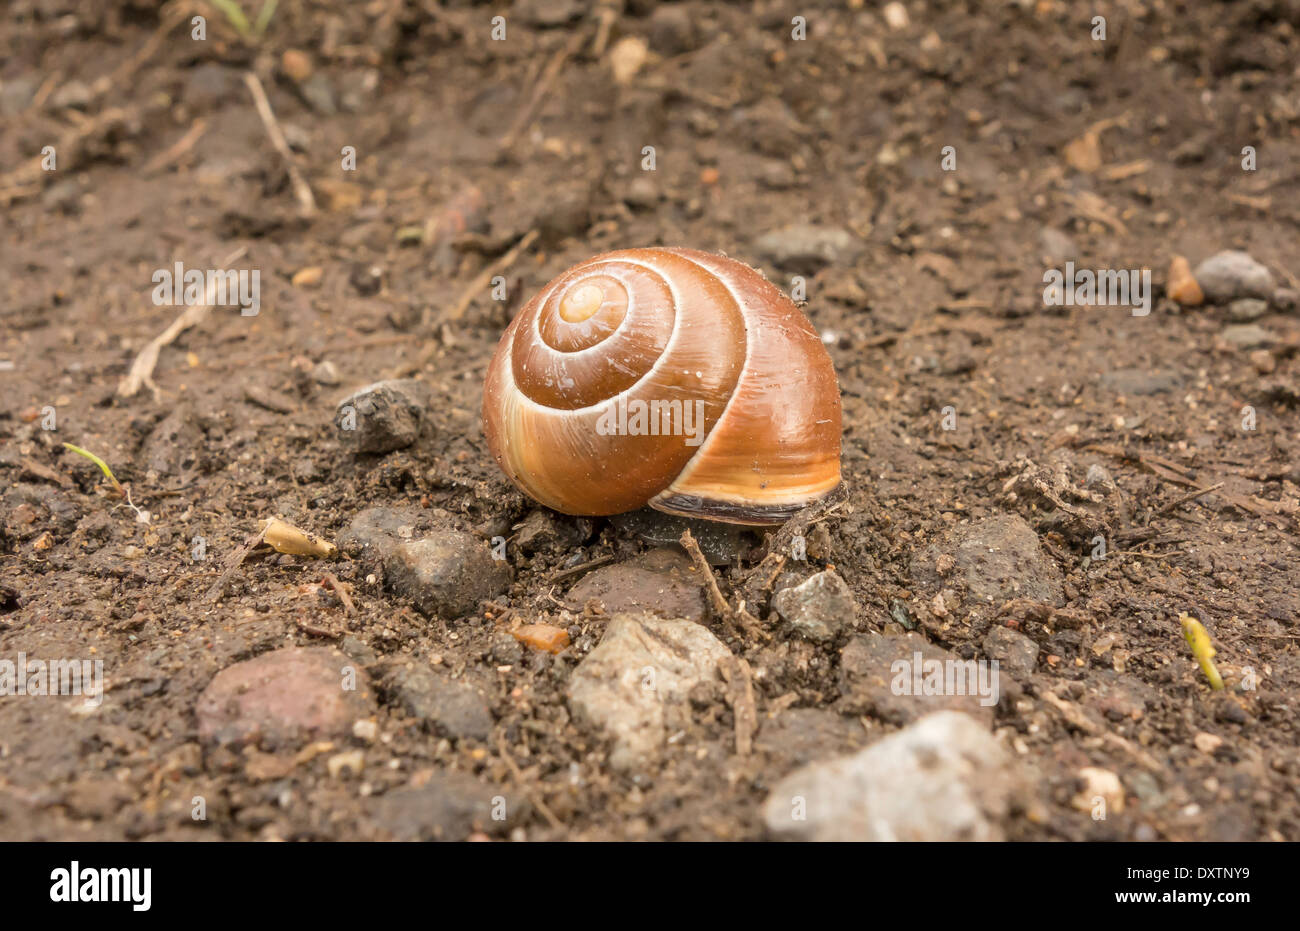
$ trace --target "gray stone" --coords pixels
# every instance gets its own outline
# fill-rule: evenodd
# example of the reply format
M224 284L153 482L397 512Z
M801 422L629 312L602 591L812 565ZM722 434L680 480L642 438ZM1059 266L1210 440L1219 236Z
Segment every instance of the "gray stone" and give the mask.
M1235 324L1227 327L1222 331L1221 336L1224 341L1235 348L1243 350L1254 349L1271 345L1275 339L1274 335L1268 330L1256 324Z
M1246 253L1227 249L1199 263L1193 273L1207 300L1212 303L1226 303L1240 297L1271 298L1275 286L1272 275L1269 270Z
M1242 298L1233 301L1228 305L1227 312L1228 319L1235 323L1246 323L1254 321L1267 314L1270 306L1267 301L1256 298Z
M694 686L721 681L720 664L732 656L725 646L704 627L686 620L661 618L646 613L617 615L611 618L601 641L578 666L571 678L567 693L574 720L613 741L610 763L616 769L629 770L650 762L662 749L671 727L678 728L690 723L689 696Z
M1109 388L1122 395L1131 396L1146 396L1164 393L1178 389L1185 381L1180 373L1173 371L1151 371L1135 368L1113 370L1102 375L1100 381L1103 386Z
M1040 233L1040 243L1043 256L1047 261L1064 262L1078 258L1078 249L1073 239L1061 230L1051 227L1045 227Z
M662 547L641 555L632 560L594 570L577 583L568 593L568 602L583 607L590 599L599 602L608 614L647 611L663 617L700 621L706 619L709 613L699 574L685 554Z
M396 789L368 801L373 827L380 839L398 841L463 841L473 832L499 833L518 823L524 802L517 792L504 793L497 787L481 783L469 775L457 772L435 772L419 786ZM504 796L504 808L493 801ZM503 820L493 816L503 814Z
M485 742L491 734L494 722L486 697L471 683L462 679L453 679L448 674L421 666L403 667L393 670L387 687L409 716L419 720L436 733L458 739L468 738Z
M424 614L449 620L472 613L481 601L498 595L508 587L511 577L509 565L503 560L494 559L488 546L471 535L455 531L441 531L423 538L394 544L383 558L386 583L391 591L409 600Z
M582 15L584 8L575 0L520 0L512 7L512 13L516 14L525 22L531 25L543 27L556 27L564 25Z
M944 711L927 716L898 733L880 740L854 755L811 765L795 771L776 785L763 806L763 817L768 828L777 838L810 841L998 841L1005 838L1003 825L1020 782L1009 755L982 725L960 712Z
M1114 490L1116 486L1113 478L1107 469L1098 463L1091 463L1088 468L1085 477L1084 484L1086 488L1099 488L1106 492Z
M370 507L356 514L347 527L336 537L336 543L344 554L360 562L369 570L379 567L395 545L415 539L432 528L432 516L425 510L415 507Z
M772 598L772 608L796 633L807 639L822 642L830 642L844 627L852 625L857 613L857 605L847 584L832 570L817 573L797 586L782 589Z
M903 725L938 710L962 711L988 725L992 724L993 708L1000 696L1000 679L994 679L991 667L985 665L981 682L981 666L974 660L965 660L929 642L918 633L910 632L900 636L883 635L874 631L854 638L841 650L839 684L841 697L836 710L852 714L868 714L892 724Z
M338 108L332 84L327 76L322 73L315 73L299 86L304 99L313 112L327 116L337 114Z
M341 401L336 412L335 423L341 438L361 453L384 453L409 446L416 441L426 420L426 414L431 395L428 384L412 379L379 382L360 389Z
M651 179L643 174L639 174L628 182L623 193L622 200L630 207L637 209L650 209L658 205L660 198L659 188Z
M323 360L315 365L312 371L312 378L316 383L326 387L337 387L341 382L341 378L334 363L329 360Z
M1027 598L1057 606L1064 603L1061 571L1043 552L1036 533L1024 519L1014 514L1002 514L953 527L914 560L911 569L913 580L931 589L947 588L958 582L965 582L968 599L987 604L1001 604L1013 598ZM949 556L952 567L941 573L940 555Z
M550 552L572 548L581 545L591 534L594 525L588 519L563 515L547 509L536 509L528 514L522 522L516 526L515 543L523 553Z
M205 63L196 67L189 72L185 82L184 99L189 106L199 110L214 108L232 98L236 93L238 78L234 69L215 63Z
M842 228L800 224L795 224L768 233L758 238L754 245L757 253L782 269L813 272L827 265L852 264L862 251L862 243L849 231Z
M274 743L347 734L357 719L368 717L373 711L373 701L365 674L352 659L336 650L318 647L281 649L229 667L218 673L201 695L195 708L200 739L225 743L239 743L266 740Z
M362 112L373 103L380 81L380 74L376 68L361 68L344 72L340 80L339 104L341 109L347 112Z
M994 625L983 640L983 650L987 658L998 661L1002 670L1019 679L1027 678L1034 672L1040 650L1036 642L1024 634L1002 625Z
M1278 288L1274 293L1272 300L1273 304L1278 310L1288 312L1295 311L1300 305L1300 290L1289 288Z

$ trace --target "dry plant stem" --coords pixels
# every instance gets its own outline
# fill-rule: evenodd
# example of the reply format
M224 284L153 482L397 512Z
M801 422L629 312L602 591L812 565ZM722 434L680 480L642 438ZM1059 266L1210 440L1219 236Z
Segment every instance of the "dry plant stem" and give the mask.
M721 665L720 670L729 687L726 699L732 708L735 727L736 753L741 756L748 756L752 751L752 738L757 729L757 716L751 669L747 661L733 656L727 658Z
M712 609L719 618L728 618L732 617L732 611L722 594L711 568L688 528L683 533L679 541L704 579Z
M151 159L142 169L142 173L147 176L157 173L183 158L194 146L204 133L207 127L206 119L200 118L195 119L189 130L171 146Z
M214 602L220 599L232 574L244 561L249 553L263 542L266 532L270 525L268 525L246 540L244 544L229 557L225 568L219 578L204 596L206 601Z
M106 94L114 87L120 87L147 61L155 54L162 45L168 33L192 12L192 5L188 3L179 3L168 11L159 27L137 52L111 73L100 77L91 86L92 95L97 99Z
M553 584L576 576L580 576L607 564L614 562L615 557L611 555L606 555L560 571L553 575L549 581Z
M519 136L535 116L555 80L560 73L568 59L575 55L587 40L589 32L585 29L579 29L565 46L556 52L543 71L527 104L518 114L500 141L498 148L499 155L505 155L513 148Z
M309 217L316 213L316 203L310 187L299 170L291 150L275 117L260 79L251 71L245 73L244 80L253 97L256 110L264 125L271 143L284 160L302 215Z
M336 576L327 572L324 576L324 582L335 592L344 608L346 614L350 616L356 614L356 608L347 590L347 587L336 578Z
M1203 489L1195 490L1189 493L1183 495L1163 506L1154 512L1153 516L1159 516L1174 510L1183 504L1187 503L1222 487L1225 483L1221 481L1213 485Z
M75 161L75 155L83 141L97 134L103 127L118 122L126 122L134 111L111 107L91 119L87 119L61 136L54 144L61 167L70 160ZM19 167L0 177L0 201L5 203L42 190L47 180L58 173L43 170L40 158L25 159Z
M176 340L181 333L202 321L211 308L217 284L215 276L209 278L202 304L186 308L163 333L156 337L138 354L129 371L118 386L117 393L120 397L131 397L138 393L141 387L148 386L157 401L162 394L151 378L161 349ZM242 247L220 264L223 268L236 260L245 252Z
M536 229L529 231L518 243L479 273L463 291L457 302L443 318L443 322L460 320L474 299L484 291L491 283L492 278L506 270L518 259L519 255L532 245L539 235Z
M504 735L500 735L498 743L500 756L511 772L513 779L519 787L529 798L554 829L563 829L564 825L549 808L538 794L528 788L521 771L508 751Z

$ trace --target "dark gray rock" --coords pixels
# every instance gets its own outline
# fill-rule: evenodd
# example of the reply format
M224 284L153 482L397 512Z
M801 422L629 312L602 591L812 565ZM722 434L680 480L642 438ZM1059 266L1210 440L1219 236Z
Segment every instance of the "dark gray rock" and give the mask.
M1002 625L994 625L983 640L983 651L988 658L999 662L1001 669L1017 679L1027 679L1035 670L1040 648L1036 642L1024 634Z
M1064 603L1061 571L1043 552L1036 533L1024 519L1014 514L1002 514L953 527L912 561L911 574L916 583L934 591L964 583L968 601L999 605L1013 598L1028 598L1056 606Z
M428 511L415 507L370 507L356 514L348 526L337 538L336 543L344 554L360 562L369 570L381 565L393 547L399 543L413 540L432 528L433 520Z
M391 591L409 600L424 614L450 620L473 612L481 601L498 595L509 586L511 575L509 565L504 561L494 559L488 546L469 534L453 531L441 531L420 539L395 544L388 550L383 562L387 586Z
M409 446L416 441L426 420L426 414L431 395L428 384L412 379L379 382L360 389L341 401L336 412L335 423L341 438L361 453L384 453Z
M591 534L594 525L589 519L559 514L551 510L539 508L529 513L516 528L515 543L523 553L554 552L580 546Z
M851 232L843 228L800 224L795 224L763 235L754 243L757 253L783 270L814 272L827 265L851 265L862 251L862 244Z
M491 734L494 722L487 700L483 693L471 683L463 679L453 679L447 673L420 666L410 668L400 667L394 670L389 677L387 688L407 714L423 722L426 727L441 735L453 738L486 741Z
M518 823L528 806L520 792L503 792L500 788L481 783L469 775L457 772L434 772L421 786L396 789L368 801L368 805L373 827L380 839L396 841L463 841L473 832L500 832Z

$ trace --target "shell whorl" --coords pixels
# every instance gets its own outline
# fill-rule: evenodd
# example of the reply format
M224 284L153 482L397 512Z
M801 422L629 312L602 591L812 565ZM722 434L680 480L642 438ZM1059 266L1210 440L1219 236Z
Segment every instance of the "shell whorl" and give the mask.
M572 268L551 282L521 310L505 333L490 366L484 393L484 423L492 453L508 476L526 493L556 510L581 514L613 514L650 504L664 511L743 523L775 523L839 484L840 399L832 365L814 330L798 309L759 273L734 260L692 250L654 248L606 253ZM637 411L650 412L649 423L636 421ZM649 432L675 423L675 431Z

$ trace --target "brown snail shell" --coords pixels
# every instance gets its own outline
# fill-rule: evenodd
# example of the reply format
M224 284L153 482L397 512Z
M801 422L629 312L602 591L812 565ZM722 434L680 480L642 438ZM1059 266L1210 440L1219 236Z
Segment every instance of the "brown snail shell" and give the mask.
M838 384L830 358L811 324L793 303L755 269L727 257L682 248L644 248L605 253L571 268L547 284L517 315L503 335L489 367L484 390L483 417L489 448L503 471L523 492L550 508L570 514L607 515L649 506L668 513L745 524L776 524L836 488L840 481L841 408Z

